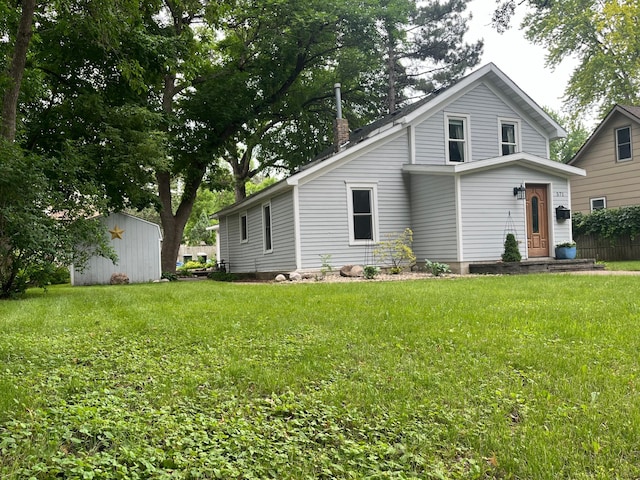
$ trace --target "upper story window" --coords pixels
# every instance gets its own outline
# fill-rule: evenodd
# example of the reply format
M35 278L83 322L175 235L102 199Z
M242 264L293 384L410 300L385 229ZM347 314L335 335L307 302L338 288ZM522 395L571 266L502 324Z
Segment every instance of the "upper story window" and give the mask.
M241 243L245 243L248 242L248 231L247 214L246 212L242 214L241 214L239 219L240 223L239 228L240 226L240 235Z
M630 126L615 129L616 149L617 161L621 161L632 160L631 128Z
M272 226L271 207L271 203L263 204L263 227L264 249L265 253L271 252L273 248L272 247Z
M350 238L350 245L367 244L377 240L376 227L376 221L377 189L375 184L347 184L348 206Z
M605 209L606 209L606 199L605 197L602 197L598 198L594 198L590 199L591 207L591 212L598 210Z
M446 162L459 163L469 161L470 157L469 134L468 130L469 122L469 117L465 115L445 115L445 126L447 134Z
M521 151L520 144L520 126L519 121L507 119L499 119L500 139L500 151L501 155L509 155Z

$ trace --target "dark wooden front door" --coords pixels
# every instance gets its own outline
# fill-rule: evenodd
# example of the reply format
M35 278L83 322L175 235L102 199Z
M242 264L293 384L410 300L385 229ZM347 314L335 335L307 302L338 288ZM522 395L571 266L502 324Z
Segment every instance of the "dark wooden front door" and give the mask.
M547 201L548 193L548 189L546 185L526 185L527 235L528 257L549 257L548 211L548 206Z

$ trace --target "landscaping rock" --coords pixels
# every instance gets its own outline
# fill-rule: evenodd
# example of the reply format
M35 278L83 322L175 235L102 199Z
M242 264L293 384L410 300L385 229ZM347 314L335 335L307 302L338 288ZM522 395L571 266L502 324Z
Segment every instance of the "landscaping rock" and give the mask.
M302 280L302 276L300 273L296 272L291 272L289 275L289 280L292 281L298 281Z
M110 278L110 284L113 285L118 285L129 284L129 278L126 273L113 273Z
M283 282L287 281L287 280L286 276L282 274L278 274L275 278L275 281L281 283L279 282Z
M363 277L364 273L363 267L359 265L344 265L340 270L340 275L344 277Z

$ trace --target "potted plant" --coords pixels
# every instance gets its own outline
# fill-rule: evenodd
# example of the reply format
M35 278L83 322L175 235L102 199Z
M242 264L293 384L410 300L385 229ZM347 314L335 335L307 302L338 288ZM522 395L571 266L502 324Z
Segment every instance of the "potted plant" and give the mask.
M576 259L576 243L572 241L573 242L567 242L561 243L556 245L555 250L555 259Z

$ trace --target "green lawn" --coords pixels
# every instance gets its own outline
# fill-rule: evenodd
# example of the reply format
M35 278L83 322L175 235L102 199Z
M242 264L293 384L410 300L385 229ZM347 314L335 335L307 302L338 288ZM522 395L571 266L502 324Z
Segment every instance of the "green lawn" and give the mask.
M640 271L640 261L606 261L605 264L607 270L618 271Z
M256 478L613 479L640 479L640 400L639 396L640 304L637 276L530 275L520 276L426 279L421 281L285 284L232 284L203 281L115 287L53 287L46 293L31 290L25 299L0 303L0 479L99 478Z

